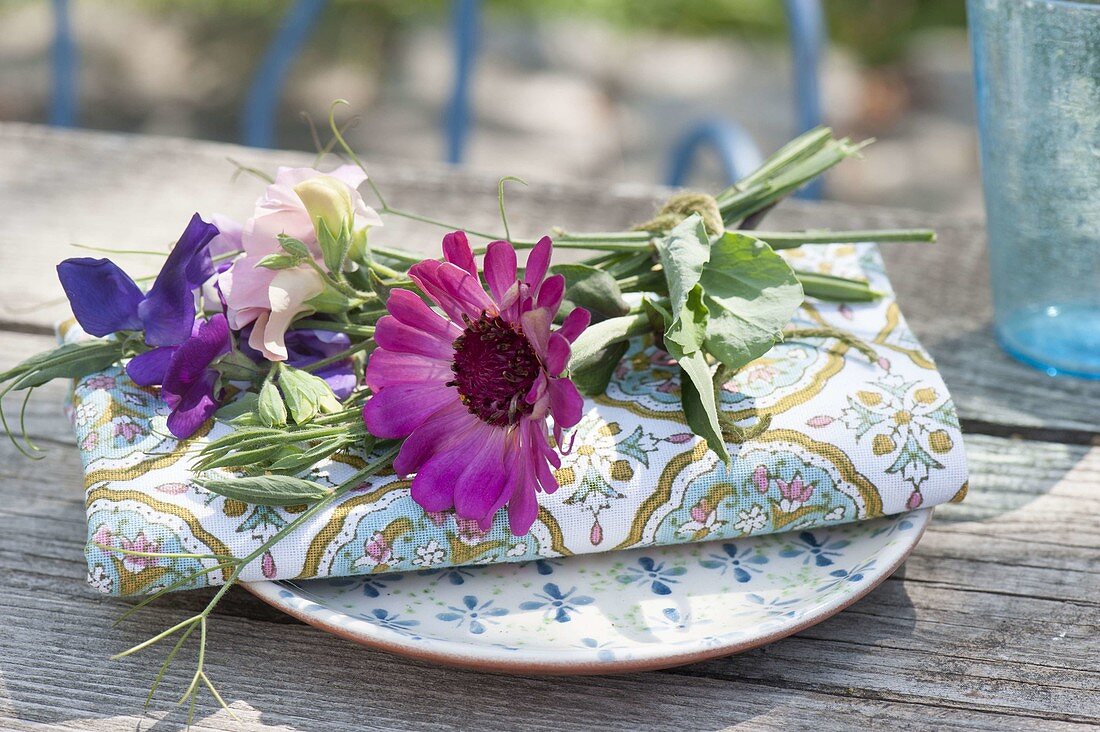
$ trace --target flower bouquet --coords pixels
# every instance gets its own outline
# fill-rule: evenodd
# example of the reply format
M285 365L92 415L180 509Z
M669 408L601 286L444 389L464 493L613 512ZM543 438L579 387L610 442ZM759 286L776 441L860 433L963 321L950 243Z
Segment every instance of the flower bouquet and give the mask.
M906 352L919 367L920 350L855 333L814 310L830 302L842 320L885 295L862 278L791 266L801 258L782 250L875 241L933 241L932 231L771 232L757 228L777 202L863 147L818 128L787 144L747 177L717 194L677 192L650 219L625 232L581 233L556 230L536 241L511 237L502 178L497 196L501 232L478 231L392 206L340 132L332 107L331 140L318 159L337 146L349 162L328 171L282 167L272 176L252 170L268 184L247 221L194 214L147 291L108 259L73 258L56 267L77 324L63 326L63 344L1 373L2 394L31 391L52 379L76 379L73 416L88 475L89 582L108 593L145 595L127 615L169 592L216 584L218 590L202 611L120 654L119 658L174 639L149 697L188 638L198 632L199 661L181 701L192 702L203 687L222 700L203 668L208 619L230 586L251 579L337 575L558 556L587 551L760 533L881 515L962 496L960 485L930 489L929 475L955 456L958 424L947 396L891 367L877 346ZM850 426L861 451L890 459L876 487L836 447L772 426L773 415L810 397L824 392L848 359L859 359L876 389L840 386L835 414L811 415L809 427ZM848 505L825 494L826 470L746 457L757 440L797 443L845 467ZM445 231L438 260L371 243L370 233L389 216L413 219ZM696 464L721 472L657 522L651 495L628 496ZM795 374L761 358L781 343L834 344L824 378ZM618 499L635 500L631 520L607 521ZM578 262L554 263L554 247L588 251ZM379 517L364 529L345 520L354 510ZM614 422L600 419L600 405L634 415ZM652 391L635 376L664 373ZM779 386L793 391L758 409ZM548 503L564 484L574 486L567 498ZM362 549L341 555L335 539ZM907 402L887 412L879 408L891 399ZM25 432L19 449L36 457ZM739 490L761 500L736 503ZM794 360L825 347L809 344ZM664 419L663 432L646 426Z

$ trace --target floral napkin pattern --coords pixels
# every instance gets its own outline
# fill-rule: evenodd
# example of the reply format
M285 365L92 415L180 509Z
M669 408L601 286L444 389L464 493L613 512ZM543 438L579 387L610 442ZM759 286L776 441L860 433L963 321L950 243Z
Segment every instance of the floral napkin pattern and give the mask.
M676 367L665 354L643 338L633 342L604 396L586 402L586 413L556 476L561 488L554 495L540 495L540 513L529 535L514 537L502 512L488 532L449 513L426 513L409 496L409 482L391 474L375 477L265 553L242 573L242 580L313 578L532 560L680 542L726 539L855 521L961 499L966 493L967 470L956 410L931 359L909 331L891 295L873 303L840 304L807 301L793 324L797 327L831 326L868 342L880 356L876 362L830 337L784 342L739 372L721 393L722 407L747 428L768 414L768 429L742 445L730 445L731 463L725 464L683 424ZM251 506L194 486L188 463L204 441L226 434L228 426L218 423L181 442L164 427L168 409L152 390L135 386L118 367L79 380L73 391L71 413L85 469L89 582L104 593L146 594L218 560L124 555L102 547L148 552L246 556L306 507ZM879 290L891 290L874 244L803 247L783 252L799 269L867 279ZM309 478L336 485L349 476L365 456L350 456L315 466ZM205 573L193 586L223 582L222 572ZM62 334L67 341L84 337L74 325Z

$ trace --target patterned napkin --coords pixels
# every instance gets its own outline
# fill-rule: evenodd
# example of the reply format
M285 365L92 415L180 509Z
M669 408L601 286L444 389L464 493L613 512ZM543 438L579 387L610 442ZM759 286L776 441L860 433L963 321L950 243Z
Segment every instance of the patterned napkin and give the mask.
M808 301L795 322L796 327L833 326L869 342L881 357L875 363L837 340L790 341L777 346L737 374L721 394L722 407L749 426L763 413L771 416L770 428L744 445L731 445L732 464L726 465L686 428L680 411L678 373L665 354L641 339L633 343L604 396L586 402L586 416L576 429L574 448L557 472L558 493L540 496L540 514L529 536L512 537L503 511L488 532L450 514L425 513L409 496L409 482L391 474L377 477L283 540L242 572L243 580L306 578L530 560L680 542L726 539L861 520L964 498L968 474L956 410L932 361L907 328L892 296L874 303L846 305ZM279 508L250 505L204 491L191 483L188 454L229 430L221 423L183 443L165 429L167 408L153 390L135 386L118 367L79 380L72 396L72 417L85 468L89 582L102 592L125 595L152 591L217 560L151 558L108 552L95 543L146 552L248 555L304 507ZM803 247L783 252L799 269L868 279L881 291L891 290L874 244ZM313 479L338 484L353 472L357 458L317 465ZM203 576L193 587L225 581L218 570ZM72 326L63 335L67 341L84 336Z

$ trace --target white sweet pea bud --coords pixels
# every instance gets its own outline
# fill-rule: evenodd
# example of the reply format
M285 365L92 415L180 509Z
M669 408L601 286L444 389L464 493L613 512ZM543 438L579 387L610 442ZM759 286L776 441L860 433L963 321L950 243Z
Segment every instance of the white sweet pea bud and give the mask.
M350 230L354 223L354 207L349 186L334 177L321 175L311 178L294 186L295 193L299 196L320 236L319 220L324 222L328 229L335 237L346 227Z

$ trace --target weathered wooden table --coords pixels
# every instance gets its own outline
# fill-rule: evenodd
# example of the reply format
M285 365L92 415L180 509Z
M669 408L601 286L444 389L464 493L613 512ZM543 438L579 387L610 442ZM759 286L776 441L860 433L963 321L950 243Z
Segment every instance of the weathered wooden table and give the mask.
M922 543L898 573L848 610L791 638L744 654L662 672L587 678L508 677L433 667L357 646L300 624L237 589L218 609L207 666L241 720L208 703L201 706L196 729L529 728L579 729L880 728L1068 729L1100 726L1100 382L1053 379L1008 360L992 343L982 224L891 210L791 203L778 208L768 226L854 228L931 225L941 234L935 246L897 244L884 249L889 272L913 328L936 358L962 415L972 476L967 502L940 508ZM172 624L205 604L207 593L184 594L115 628L125 602L100 596L84 585L84 514L80 461L61 408L64 386L52 385L36 394L27 417L31 435L49 451L45 460L31 463L0 439L0 729L134 729L175 729L186 718L180 711L140 714L145 691L160 662L160 653L110 663L106 657ZM254 181L231 181L227 156L258 167L308 163L308 156L201 143L0 124L0 368L52 345L52 323L66 313L52 267L79 243L126 248L160 248L172 241L193 211L247 214L260 186ZM663 191L644 187L539 184L511 193L510 219L528 235L551 223L580 230L605 230L647 217ZM495 177L391 163L378 165L376 176L394 204L476 224L496 219ZM438 233L396 222L379 239L427 250L438 245ZM188 669L182 664L169 673L165 689L182 689ZM132 273L155 270L149 258L122 260ZM151 708L172 710L166 691Z

